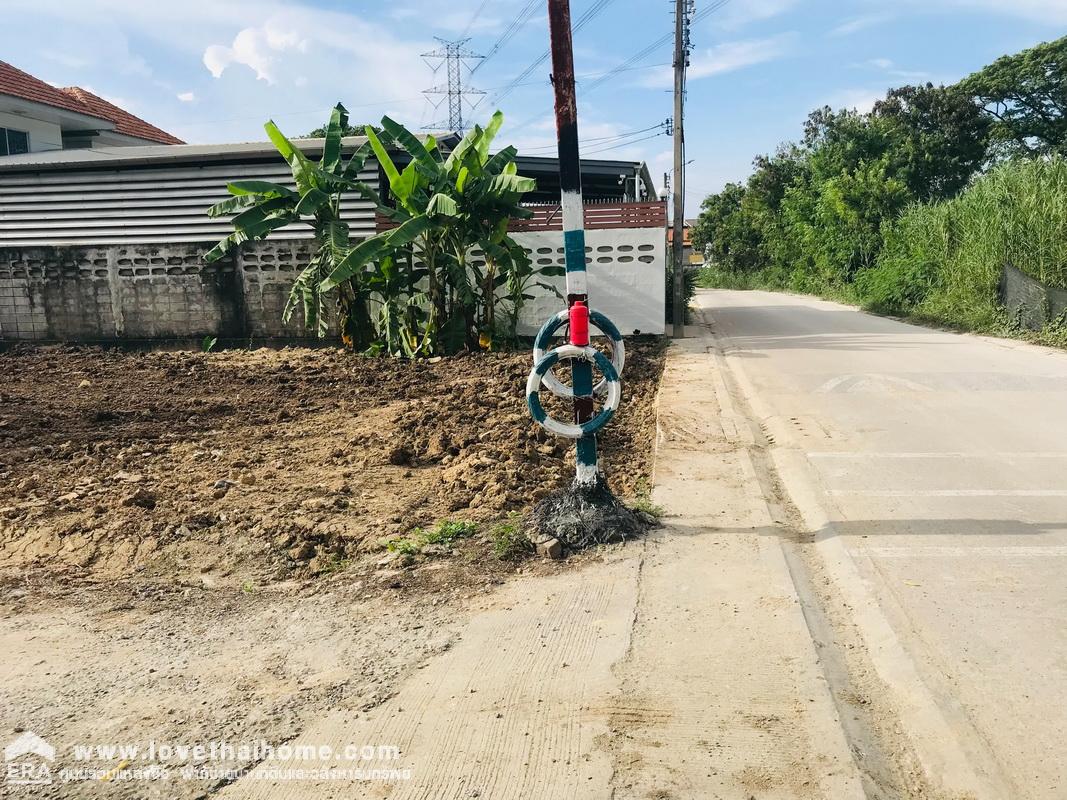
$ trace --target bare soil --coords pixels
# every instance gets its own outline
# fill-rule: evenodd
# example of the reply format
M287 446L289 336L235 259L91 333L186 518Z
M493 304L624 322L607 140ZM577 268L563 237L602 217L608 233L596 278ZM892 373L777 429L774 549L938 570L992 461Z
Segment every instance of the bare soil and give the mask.
M203 586L256 586L350 568L368 554L381 554L384 542L446 518L481 522L483 531L571 480L572 443L547 436L526 414L523 387L529 367L526 354L475 354L419 363L365 358L330 349L134 353L80 348L56 347L0 353L0 571L41 569L77 580L109 580L131 576ZM625 376L626 397L622 408L602 438L602 450L614 491L631 497L649 477L654 427L653 399L662 361L658 344L632 345Z
M72 761L72 745L288 741L328 709L359 715L389 699L406 676L455 644L465 621L509 577L580 568L597 553L561 562L498 559L493 552L492 527L527 510L537 498L571 480L571 443L550 439L528 420L523 395L527 354L481 354L414 363L364 358L329 349L133 353L88 348L50 347L0 352L0 663L0 746L29 729L58 749L54 769L148 767L157 762ZM660 344L631 344L624 380L624 404L600 442L612 486L620 496L633 496L650 478L654 437L654 398L663 360ZM33 787L34 797L209 797L226 778L127 782L119 778ZM432 552L404 554L387 550L386 541L445 519L476 521L479 533Z

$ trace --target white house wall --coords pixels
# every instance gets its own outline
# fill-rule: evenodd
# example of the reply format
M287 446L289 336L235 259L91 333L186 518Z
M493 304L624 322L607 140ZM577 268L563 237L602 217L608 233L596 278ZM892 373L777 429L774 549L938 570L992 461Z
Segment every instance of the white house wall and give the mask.
M586 230L586 256L590 307L606 315L625 334L665 334L665 232L663 228ZM512 237L528 251L535 266L564 266L562 233L557 231L515 233ZM534 334L545 320L565 307L564 300L543 289L533 287L530 292L535 298L526 302L520 317L520 334ZM565 297L565 279L561 277L537 279L554 287Z
M0 127L27 132L29 137L29 148L31 152L62 149L62 140L61 129L58 124L0 111Z

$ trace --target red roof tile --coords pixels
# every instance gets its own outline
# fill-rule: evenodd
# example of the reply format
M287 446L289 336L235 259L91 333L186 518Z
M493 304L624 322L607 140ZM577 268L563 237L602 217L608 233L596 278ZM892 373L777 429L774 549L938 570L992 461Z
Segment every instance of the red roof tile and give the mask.
M163 144L184 144L181 140L80 87L56 88L5 62L0 61L0 93L26 100L86 115L114 123L115 130L119 133Z
M81 102L62 91L28 74L5 62L0 61L0 93L31 101L79 113L94 116Z
M64 87L61 92L78 101L93 115L112 121L115 125L115 130L119 133L163 144L184 144L183 141L135 116L115 105L80 87Z

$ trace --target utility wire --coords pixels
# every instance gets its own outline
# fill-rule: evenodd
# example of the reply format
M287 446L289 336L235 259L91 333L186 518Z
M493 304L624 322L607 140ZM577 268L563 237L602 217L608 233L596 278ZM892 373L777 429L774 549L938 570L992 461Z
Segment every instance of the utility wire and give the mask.
M582 94L585 95L593 91L619 73L628 69L634 64L640 61L673 39L675 33L671 32L661 37L625 61L617 67L609 71L599 79L588 86L582 88ZM717 0L706 8L695 15L690 22L690 27L726 5L730 0Z
M502 33L483 59L470 70L472 75L480 69L492 58L499 53L504 46L525 26L541 6L541 0L529 0Z
M666 127L666 122L640 129L613 135L583 139L579 142L581 146L590 145L594 145L598 146L610 142L624 139L658 129L662 129ZM553 150L558 147L558 142L556 143L534 146L522 149L522 154L532 154L532 151Z
M506 86L501 90L493 95L491 105L495 105L505 98L538 68L550 56L550 51L546 50L532 62ZM578 32L615 0L594 0L593 4L586 10L572 26L572 35ZM471 109L472 114L489 95L482 97Z
M674 39L673 31L659 38L614 68L601 74L591 83L587 85L579 83L577 89L579 97L584 97L621 73L634 70L665 66L670 64L642 65L636 64ZM690 22L690 26L706 18L728 4L730 0L716 0L706 8L694 15ZM520 123L517 127L524 127L553 113L549 111L537 114Z
M490 0L483 0L467 24L459 38L462 39L466 39L469 32L485 8L489 1Z
M582 157L595 154L607 152L636 144L640 142L660 137L666 135L665 130L660 132L634 140L620 143L597 149L589 150L582 153Z

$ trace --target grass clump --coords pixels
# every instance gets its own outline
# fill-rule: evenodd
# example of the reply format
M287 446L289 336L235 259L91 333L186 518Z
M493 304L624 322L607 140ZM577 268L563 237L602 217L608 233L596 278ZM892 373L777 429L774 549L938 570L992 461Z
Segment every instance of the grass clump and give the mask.
M425 545L440 545L448 548L457 540L473 536L477 531L476 523L469 521L441 520L433 528L425 529L420 527L414 529L406 536L392 539L387 542L387 549L392 552L396 552L406 555L416 555Z
M494 555L502 561L518 561L532 553L534 549L533 544L522 530L519 515L513 512L506 521L498 523L490 531L490 539Z
M666 514L666 510L661 506L654 504L651 499L651 492L650 488L645 480L641 479L637 483L634 496L629 505L630 510L646 513L657 519L661 518Z

